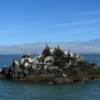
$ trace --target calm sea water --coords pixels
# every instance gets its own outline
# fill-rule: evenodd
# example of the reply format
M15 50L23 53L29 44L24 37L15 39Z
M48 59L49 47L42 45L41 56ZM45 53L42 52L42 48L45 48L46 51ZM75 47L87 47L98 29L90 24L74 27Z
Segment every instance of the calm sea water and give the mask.
M53 85L51 86L44 83L27 82L18 81L8 80L0 80L0 100L100 100L100 80L90 81L86 83L82 84L77 83L64 85ZM12 61L12 59L20 59L20 56L18 55L1 55L0 58L0 67L6 66L10 64ZM89 54L85 55L82 56L85 56L87 60L92 60L89 62L94 62L98 64L99 65L100 65L100 61L96 60L95 59L100 59L100 55L94 54ZM93 60L94 58L94 61Z

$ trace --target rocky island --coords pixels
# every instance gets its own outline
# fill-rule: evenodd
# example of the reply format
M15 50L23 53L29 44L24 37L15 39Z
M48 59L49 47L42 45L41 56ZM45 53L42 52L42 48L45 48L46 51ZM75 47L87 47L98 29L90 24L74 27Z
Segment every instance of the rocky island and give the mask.
M94 79L97 71L96 65L95 64L91 64L85 60L85 58L75 53L70 52L72 51L66 50L67 51L62 50L59 46L55 48L50 48L50 47L46 45L46 47L43 51L41 55L34 57L29 53L24 54L20 60L13 60L11 65L8 67L4 67L6 68L1 69L0 76L4 78L19 80L31 81L42 82L48 82L50 84L63 84L77 82L83 82L92 79Z

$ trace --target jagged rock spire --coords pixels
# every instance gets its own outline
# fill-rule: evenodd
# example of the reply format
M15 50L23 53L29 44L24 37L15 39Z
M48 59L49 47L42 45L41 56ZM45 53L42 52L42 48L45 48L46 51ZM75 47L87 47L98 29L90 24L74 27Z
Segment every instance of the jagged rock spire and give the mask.
M42 57L43 56L45 57L50 56L50 48L46 43L46 46L42 53Z
M45 46L46 48L50 48L46 43Z

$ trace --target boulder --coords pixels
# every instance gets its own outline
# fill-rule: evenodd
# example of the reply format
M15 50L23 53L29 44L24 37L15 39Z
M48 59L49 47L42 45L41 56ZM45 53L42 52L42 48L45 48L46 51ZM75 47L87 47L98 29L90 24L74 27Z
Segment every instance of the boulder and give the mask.
M21 60L17 61L18 60L13 60L13 62L9 67L5 68L2 69L2 74L7 78L17 79L22 80L35 80L39 81L48 80L46 81L50 80L50 82L58 83L62 84L63 83L67 83L79 80L87 79L94 74L95 74L95 65L91 66L91 64L87 62L84 58L77 54L73 54L72 52L68 50L64 51L58 46L57 48L50 48L50 47L46 45L46 48L45 48L40 56L37 56L33 58L31 54L29 53L23 55Z

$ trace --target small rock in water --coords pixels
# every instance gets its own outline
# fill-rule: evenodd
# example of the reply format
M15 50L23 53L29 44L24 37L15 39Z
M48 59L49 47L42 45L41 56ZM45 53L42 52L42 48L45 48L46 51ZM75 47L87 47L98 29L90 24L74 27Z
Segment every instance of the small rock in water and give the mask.
M49 85L53 85L55 83L53 82L49 82Z

